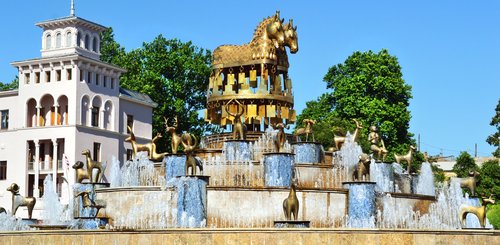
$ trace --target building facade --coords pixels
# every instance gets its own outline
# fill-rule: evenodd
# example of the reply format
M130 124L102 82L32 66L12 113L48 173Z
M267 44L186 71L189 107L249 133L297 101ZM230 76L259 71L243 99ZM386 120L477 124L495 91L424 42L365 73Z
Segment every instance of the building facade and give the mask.
M38 197L43 202L43 182L46 176L51 174L54 182L54 186L62 197L69 194L61 192L63 182L74 183L74 171L71 167L75 161L86 161L81 150L90 149L92 159L107 163L106 179L113 156L123 163L131 151L131 144L123 141L129 135L127 125L132 127L139 143L150 141L152 129L152 111L156 104L146 95L120 88L120 75L127 71L119 67L100 61L100 34L105 27L74 15L72 10L71 16L42 22L35 24L43 29L42 40L41 57L12 63L18 69L19 83L19 90L0 92L0 206L10 209L12 195L5 189L12 183L19 183L21 195ZM44 206L37 203L38 210ZM25 211L18 214L25 217Z

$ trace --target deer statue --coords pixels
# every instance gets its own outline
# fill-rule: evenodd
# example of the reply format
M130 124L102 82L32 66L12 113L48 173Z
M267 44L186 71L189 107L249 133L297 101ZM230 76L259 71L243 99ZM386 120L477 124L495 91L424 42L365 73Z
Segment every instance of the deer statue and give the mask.
M408 164L407 168L407 172L410 173L411 166L413 159L413 153L415 152L416 148L412 145L410 145L410 148L407 154L403 155L398 155L394 154L394 157L397 163L400 164L403 160L407 162Z
M471 193L471 196L476 196L476 187L478 180L479 175L480 177L480 173L476 171L469 171L468 176L469 177L461 178L454 178L452 179L457 179L460 183L460 187L469 189Z
M157 153L156 150L156 141L158 141L163 136L159 133L157 133L157 135L153 138L151 142L152 146L151 153L149 159L154 162L158 162L162 161L164 157L167 153Z
M96 183L100 182L102 175L104 172L104 168L102 163L97 161L92 160L90 153L90 150L86 149L82 151L82 155L84 155L86 159L86 165L88 177L90 181ZM93 173L92 175L93 169L97 169L98 171L95 179L96 180L92 179Z
M247 128L245 124L241 122L241 117L244 113L244 107L237 101L238 111L236 114L230 112L228 108L229 104L229 102L225 105L225 109L226 111L229 115L234 117L232 134L233 140L246 140L246 136ZM240 110L241 107L241 112Z
M315 120L309 119L304 119L303 122L306 125L305 128L298 128L295 132L294 134L296 137L297 142L301 141L299 136L305 134L306 136L306 143L308 140L308 135L312 133L313 141L315 141L313 131L313 126L316 122Z
M271 124L271 126L273 129L278 130L278 132L276 137L274 140L275 151L277 152L281 152L281 150L283 150L286 139L286 136L284 131L285 127L287 129L289 128L288 125L286 126L282 123L279 123L275 124Z
M383 139L379 136L377 127L375 126L370 126L370 132L368 136L368 140L370 141L371 145L371 149L374 154L376 154L376 160L384 162L386 157L388 153L388 151L385 146Z
M340 150L340 149L345 142L346 138L346 136L340 136L334 135L334 144L337 151ZM353 134L353 141L355 142L358 140L359 136L359 131L362 127L362 123L358 122L356 119L352 119L355 123L356 124L356 128ZM333 148L330 148L330 150L333 150Z
M191 175L196 175L196 170L198 166L201 172L202 170L203 172L203 165L201 161L196 157L194 155L194 151L198 143L198 140L196 136L188 133L186 133L182 135L182 144L184 147L184 151L186 155L186 175L188 175L189 171L188 171L190 167L191 169ZM193 141L194 138L194 143Z
M181 142L182 141L181 136L176 133L176 130L178 126L178 120L176 115L174 118L174 124L171 126L168 125L168 118L166 118L164 117L166 132L171 134L172 139L171 144L172 152L173 154L177 154L178 148L180 146Z
M288 220L292 220L292 213L293 215L293 219L296 220L298 219L299 203L296 193L296 180L295 177L292 181L289 194L287 198L283 201L283 209L285 217Z
M12 183L7 189L8 192L9 190L12 194L12 215L16 215L17 209L21 206L26 206L28 209L28 215L29 219L32 219L32 215L34 207L36 203L36 198L34 197L24 197L19 194L19 187L16 183Z
M365 180L369 181L370 179L370 166L371 160L369 155L365 153L363 153L359 156L359 160L357 165L353 173L353 181L360 181Z
M127 127L130 132L130 136L125 139L125 142L129 142L132 144L133 156L134 157L136 156L138 152L147 152L148 156L148 159L151 159L152 153L153 152L152 149L156 146L152 146L154 145L154 142L152 142L145 144L138 144L136 140L136 138L130 126L127 126Z
M487 208L487 204L495 204L495 200L494 200L492 195L491 194L489 198L483 197L481 197L482 203L483 204L479 207L465 205L461 205L459 212L459 217L462 224L462 227L465 227L465 223L467 214L471 213L477 216L479 220L480 224L482 228L485 228L486 220Z

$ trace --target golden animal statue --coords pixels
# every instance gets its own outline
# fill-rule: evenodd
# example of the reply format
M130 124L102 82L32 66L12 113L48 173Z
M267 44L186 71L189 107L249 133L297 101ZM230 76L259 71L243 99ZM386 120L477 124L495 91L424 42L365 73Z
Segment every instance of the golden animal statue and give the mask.
M271 126L274 130L278 130L278 132L275 139L274 140L275 152L280 152L283 150L286 139L286 136L284 131L285 127L287 129L289 128L288 125L286 126L282 123L279 123L275 124L271 124Z
M308 135L311 134L312 134L313 139L313 143L315 141L313 131L313 126L316 122L315 120L309 119L304 119L303 122L305 124L305 128L299 128L295 131L294 135L296 136L296 141L298 142L300 141L300 137L298 136L305 134L306 136L306 143L308 140Z
M412 145L410 145L410 148L407 154L403 155L400 155L394 154L394 157L397 163L399 164L403 161L406 161L408 165L407 168L407 172L410 173L412 161L413 161L413 153L415 152L416 148Z
M386 157L388 153L388 151L385 146L383 139L379 136L377 127L375 126L370 126L370 132L368 136L368 140L370 141L371 145L370 147L373 153L377 156L375 160L380 161L384 162Z
M82 155L84 155L86 159L86 166L89 178L91 182L98 183L101 181L102 174L104 173L104 169L102 163L97 161L92 160L90 153L90 150L86 149L82 151ZM92 178L93 174L92 175L93 169L98 169L95 179Z
M341 149L342 145L345 143L346 137L347 136L338 136L334 134L334 144L337 151ZM356 142L358 140L359 136L359 131L362 127L362 123L358 122L356 119L352 119L355 123L356 124L356 128L352 136L353 137L353 141ZM329 148L330 152L331 151L335 150L333 148Z
M81 197L81 203L83 208L90 208L88 207L96 208L95 216L96 218L100 210L106 206L104 200L99 200L95 201L90 198L90 191L86 190L87 191L82 191L74 195L75 198L80 197Z
M285 46L290 48L290 53L294 54L298 52L299 49L298 44L298 36L296 32L297 28L297 26L293 26L293 21L291 18L288 24L283 25L284 37L284 46L279 48L277 51L278 59L278 64L288 67L289 66L287 53L285 47Z
M283 20L281 18L278 10L275 15L263 20L255 31L253 39L247 44L239 46L235 45L224 45L216 48L213 53L213 65L222 64L226 66L239 66L249 61L265 59L276 60L276 50L284 45L285 37L282 24Z
M226 111L230 116L234 117L232 130L232 134L233 140L246 140L246 138L247 128L245 124L241 122L241 117L244 113L245 112L245 108L237 101L236 101L238 109L238 112L234 113L230 113L232 112L228 109L229 103L232 101L229 101L225 106Z
M291 184L290 191L288 196L283 202L283 209L285 217L288 220L292 220L292 213L293 215L293 219L296 220L298 219L299 203L296 193L296 184L294 179Z
M458 180L461 188L466 188L470 190L471 194L471 196L476 196L476 187L478 180L479 175L480 177L480 173L476 171L469 171L468 176L469 177L461 178L453 178Z
M153 143L152 142L145 144L139 144L136 142L136 138L130 126L127 126L127 127L130 132L130 136L125 139L125 142L130 142L132 145L133 157L135 157L136 156L138 152L147 152L148 156L149 159L151 156L153 145Z
M81 183L84 181L82 180L88 179L90 183L91 181L92 183L91 177L86 169L84 169L84 164L82 161L78 161L71 167L76 170L75 171L76 179L76 183Z
M19 194L19 187L16 183L12 183L7 189L8 192L9 190L12 194L12 215L16 215L17 209L21 206L26 206L28 209L28 215L29 219L32 219L32 215L34 207L36 203L36 198L34 197L24 197Z
M196 175L197 166L201 170L199 171L203 171L203 163L194 155L194 151L198 143L198 140L196 136L188 133L182 135L182 144L184 147L184 151L186 155L186 175L189 175L189 168L191 168L191 175ZM194 138L194 143L193 141Z
M369 181L370 179L370 167L371 159L369 155L365 153L363 153L359 156L359 160L357 165L353 173L353 181L365 181L363 180Z
M479 207L464 205L461 206L459 212L459 217L463 228L465 227L466 219L467 214L471 213L477 216L479 220L480 224L482 228L485 228L486 222L486 215L488 210L487 208L487 204L495 204L495 200L491 197L493 196L491 194L489 198L483 197L481 197L482 203L483 204Z
M6 214L7 213L5 209L2 207L0 207L0 214L5 213Z
M149 160L153 161L154 162L158 162L162 161L165 155L167 155L167 153L157 153L156 150L156 141L163 137L162 136L160 133L156 133L158 134L152 139L151 143L152 147L150 157L149 155Z
M178 126L178 120L176 115L174 118L174 124L171 126L168 125L168 118L164 118L166 131L167 133L171 133L171 139L172 137L171 144L172 152L173 154L177 154L178 149L182 141L181 136L176 133L176 130Z

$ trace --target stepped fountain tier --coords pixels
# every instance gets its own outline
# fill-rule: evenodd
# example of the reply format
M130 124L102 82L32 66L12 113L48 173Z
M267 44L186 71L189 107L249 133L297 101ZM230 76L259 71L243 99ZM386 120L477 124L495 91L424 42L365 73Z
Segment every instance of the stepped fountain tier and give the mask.
M294 154L295 152L295 157L294 161L297 163L306 164L317 164L323 162L324 155L324 151L322 146L320 143L314 142L295 142L293 143L292 144Z

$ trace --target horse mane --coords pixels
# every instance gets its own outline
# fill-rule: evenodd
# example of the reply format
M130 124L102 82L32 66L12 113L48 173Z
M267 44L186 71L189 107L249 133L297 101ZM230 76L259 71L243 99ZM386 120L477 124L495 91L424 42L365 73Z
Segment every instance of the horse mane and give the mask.
M263 19L257 26L254 31L253 37L251 41L249 42L251 43L259 41L265 31L265 29L274 17L274 15L272 16L268 16L268 17Z

